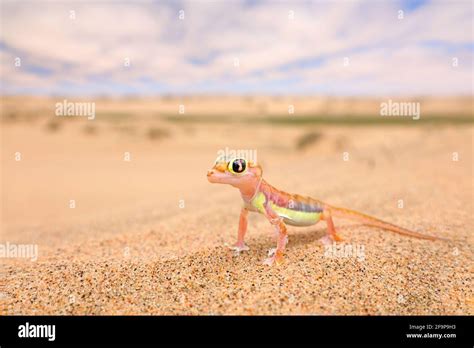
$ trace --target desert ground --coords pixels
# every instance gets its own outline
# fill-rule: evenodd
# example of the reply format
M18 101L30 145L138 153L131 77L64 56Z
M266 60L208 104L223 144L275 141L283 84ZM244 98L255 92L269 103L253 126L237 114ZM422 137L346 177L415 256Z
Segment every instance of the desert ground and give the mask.
M3 97L1 125L1 243L38 245L38 259L0 258L0 314L147 315L317 314L356 315L474 314L473 273L473 124L465 119L472 116L472 99L427 100L421 117L461 117L462 122L420 122L411 120L392 125L377 117L380 101L301 98L179 98L112 100L98 99L96 119L54 116L54 104L64 98ZM235 242L242 198L235 188L208 183L206 176L219 151L226 149L256 150L266 181L288 192L312 196L334 205L358 210L410 229L450 239L446 241L420 240L338 219L335 226L344 240L342 246L359 253L331 254L319 240L326 232L325 222L305 228L290 227L284 264L268 267L261 263L275 243L272 228L263 216L251 215L246 241L251 250L237 255L226 247ZM356 120L350 123L292 122L291 117L314 115ZM367 115L374 119L357 125L357 118ZM295 115L287 115L290 103L295 104ZM186 105L184 115L177 112L180 104ZM273 114L286 122L273 122Z

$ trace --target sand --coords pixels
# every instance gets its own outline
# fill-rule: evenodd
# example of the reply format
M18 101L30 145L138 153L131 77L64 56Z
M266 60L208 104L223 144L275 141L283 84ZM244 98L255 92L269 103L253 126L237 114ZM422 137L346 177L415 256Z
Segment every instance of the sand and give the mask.
M74 120L52 128L50 117L2 122L2 228L0 242L38 244L38 261L18 258L1 258L0 314L154 314L218 314L352 314L365 315L426 314L474 314L473 271L472 126L325 126L271 127L267 125L223 124L179 124L138 119L121 122ZM235 241L241 201L237 191L231 187L208 184L206 174L220 149L227 147L237 149L256 149L267 181L290 192L310 195L332 204L362 211L411 229L452 239L448 242L419 240L341 220L336 220L336 227L344 240L346 253L324 247L319 240L327 230L324 223L305 228L289 227L289 241L283 265L270 267L260 264L275 243L271 226L262 216L250 215L247 242L251 250L237 255L225 246ZM321 135L302 149L296 145L311 132ZM22 152L22 161L14 161L14 152ZM131 152L131 161L123 161L124 152ZM453 152L459 153L459 161L453 161ZM70 199L74 199L77 207L70 209ZM349 153L349 161L343 161L344 152Z

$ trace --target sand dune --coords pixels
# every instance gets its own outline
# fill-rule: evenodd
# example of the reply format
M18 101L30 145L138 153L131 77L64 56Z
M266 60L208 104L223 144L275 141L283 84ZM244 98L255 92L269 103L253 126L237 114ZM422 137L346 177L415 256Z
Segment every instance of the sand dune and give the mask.
M271 127L267 125L223 124L184 125L146 118L90 122L83 120L65 121L54 127L48 126L52 118L42 114L29 120L22 116L2 122L2 242L38 244L39 256L36 262L15 258L2 259L3 276L0 281L0 309L2 314L473 314L472 266L473 262L472 177L472 125L452 126L337 126ZM208 184L205 171L212 165L218 149L256 149L267 180L281 189L313 196L333 204L363 211L408 228L452 239L448 242L419 240L339 220L336 225L346 244L363 251L363 255L330 256L318 240L325 232L324 222L312 228L291 228L285 264L271 268L261 265L268 249L274 246L272 229L262 216L251 216L247 241L251 250L238 256L226 248L236 237L240 201L238 192L229 187ZM165 130L156 136L150 135L150 129ZM22 161L14 161L15 152L22 152ZM123 161L124 152L131 152L131 161ZM453 152L459 153L459 161L452 161ZM349 153L349 161L343 161L343 152ZM77 203L73 210L69 205L71 198Z

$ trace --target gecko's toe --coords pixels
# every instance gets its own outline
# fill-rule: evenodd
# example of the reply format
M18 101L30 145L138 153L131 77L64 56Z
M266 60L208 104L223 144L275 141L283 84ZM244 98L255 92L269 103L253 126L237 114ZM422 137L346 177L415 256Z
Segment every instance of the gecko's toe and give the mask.
M332 235L330 234L326 234L328 235L323 236L320 240L321 243L326 246L326 245L330 245L334 243L335 242L341 242L344 240L340 236L336 234Z
M282 264L284 260L283 256L280 254L275 252L273 255L267 258L263 261L263 265L266 265L271 266L276 263L278 265Z
M264 265L271 266L272 266L275 260L273 256L271 257L269 257L264 260L262 264Z
M251 250L250 249L245 243L237 243L231 246L230 246L226 244L227 247L231 250L235 251L237 253L235 254L240 254L240 252L245 251Z
M325 246L331 245L335 242L334 241L329 235L324 235L326 236L323 236L320 240L321 243Z

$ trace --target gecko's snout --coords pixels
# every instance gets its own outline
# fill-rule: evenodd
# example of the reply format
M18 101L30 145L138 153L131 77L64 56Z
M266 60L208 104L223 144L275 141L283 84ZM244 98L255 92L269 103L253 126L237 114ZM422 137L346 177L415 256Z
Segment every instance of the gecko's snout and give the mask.
M215 178L214 173L215 175L215 170L213 169L207 171L207 178L209 182L213 183Z
M225 174L213 168L207 171L207 178L209 182L214 183L225 183L226 179L226 178Z

